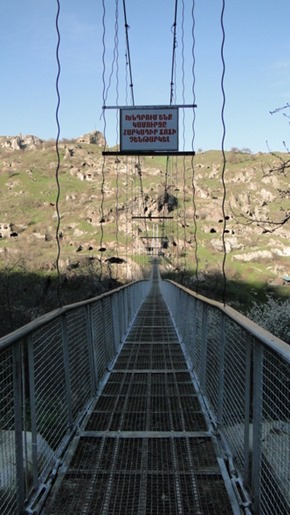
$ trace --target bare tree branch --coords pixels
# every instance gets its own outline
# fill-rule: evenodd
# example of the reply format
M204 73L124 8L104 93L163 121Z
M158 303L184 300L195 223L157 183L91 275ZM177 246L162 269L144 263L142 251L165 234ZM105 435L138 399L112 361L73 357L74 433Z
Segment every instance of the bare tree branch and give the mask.
M269 233L273 233L279 229L284 225L290 220L290 212L287 210L283 219L279 221L272 221L268 219L267 220L259 219L256 216L243 213L236 213L230 203L229 206L233 216L233 219L238 223L245 226L253 225L253 224L262 229L262 234Z

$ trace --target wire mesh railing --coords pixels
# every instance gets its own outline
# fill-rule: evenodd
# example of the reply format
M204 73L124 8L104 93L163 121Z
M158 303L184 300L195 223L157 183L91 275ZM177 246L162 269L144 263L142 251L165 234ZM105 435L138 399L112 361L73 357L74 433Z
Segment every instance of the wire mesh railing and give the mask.
M61 308L39 318L0 340L0 512L4 515L19 513L33 513L33 504L43 498L59 467L64 452L95 397L108 369L128 331L139 308L150 287L150 281L139 281L110 292L94 299Z
M34 505L40 506L56 474L67 446L88 411L125 336L138 310L150 287L150 281L140 281L91 300L62 308L40 318L0 340L0 511L5 515L19 513L25 508L27 513L33 513ZM213 424L227 451L229 472L242 506L250 507L255 513L284 515L290 513L290 402L289 387L290 350L288 345L270 334L232 309L193 293L171 282L161 281L160 287L175 321L196 382L208 407ZM244 485L250 492L254 504L249 506L249 497L243 497Z
M213 424L228 452L228 464L230 473L238 492L239 486L246 487L250 491L253 504L251 508L255 513L285 515L290 512L290 346L272 335L229 307L207 299L169 281L161 281L161 289L174 320L197 383L208 407Z

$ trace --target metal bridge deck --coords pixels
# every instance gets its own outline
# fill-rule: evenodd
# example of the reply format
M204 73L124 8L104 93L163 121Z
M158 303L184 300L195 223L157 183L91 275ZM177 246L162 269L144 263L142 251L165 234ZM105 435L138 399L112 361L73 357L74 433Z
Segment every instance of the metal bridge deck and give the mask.
M92 411L89 415L75 440L43 512L53 515L60 514L106 514L135 515L156 514L161 515L180 514L237 514L229 481L225 481L226 472L216 439L212 435L208 421L202 410L199 395L195 390L189 370L171 318L159 290L158 281L153 281L152 290L143 304L110 374Z

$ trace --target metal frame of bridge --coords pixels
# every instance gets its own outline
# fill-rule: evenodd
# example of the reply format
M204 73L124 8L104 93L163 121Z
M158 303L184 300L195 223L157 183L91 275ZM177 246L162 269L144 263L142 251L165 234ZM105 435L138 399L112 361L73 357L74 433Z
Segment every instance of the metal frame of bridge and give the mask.
M44 512L53 515L60 515L64 513L138 515L153 514L166 515L185 514L224 514L241 513L232 485L218 439L214 434L201 397L194 387L191 374L175 328L159 288L158 278L155 277L151 291L143 304L94 406L74 441Z
M150 514L257 513L264 515L286 515L290 512L289 477L290 437L290 347L229 307L198 295L172 282L159 280L158 259L152 259L154 277L149 281L138 281L92 299L58 309L39 318L0 340L0 513L4 515L50 513Z

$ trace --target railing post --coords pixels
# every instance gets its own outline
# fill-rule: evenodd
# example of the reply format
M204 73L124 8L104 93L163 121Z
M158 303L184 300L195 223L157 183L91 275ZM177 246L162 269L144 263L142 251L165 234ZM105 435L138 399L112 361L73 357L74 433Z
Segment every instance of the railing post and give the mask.
M123 315L123 322L124 334L126 334L128 330L129 322L130 322L128 312L129 307L128 304L129 304L128 299L128 289L125 289L124 292L123 307L122 311Z
M254 500L254 512L258 514L260 511L261 478L261 468L262 446L262 413L263 391L263 350L261 345L257 344L254 348L253 384L253 439L252 462L252 489Z
M217 423L218 427L222 426L223 422L224 393L224 374L225 362L224 364L225 356L225 317L224 313L220 313L220 320L219 351L219 361L218 384L218 392L217 415Z
M189 299L189 304L190 308L188 309L192 308L193 312L193 323L191 327L188 323L187 326L188 328L186 332L186 338L185 342L187 349L187 351L190 357L191 362L192 370L195 370L196 364L196 343L197 321L197 302L195 298L190 298ZM192 302L190 302L191 299L192 299Z
M88 345L90 373L91 377L91 392L93 397L96 393L97 387L98 375L97 371L96 360L94 349L94 342L92 324L92 306L87 304L86 311L86 319L87 337Z
M105 364L107 370L109 365L110 359L107 342L107 337L106 322L105 315L104 298L101 298L100 302L101 308L102 320L103 338L104 346Z
M16 343L13 348L13 382L14 404L14 416L15 438L15 447L16 469L17 492L18 496L18 507L19 513L22 513L23 509L25 495L24 476L23 455L24 457L22 426L22 364L21 341Z
M245 389L245 406L244 443L244 474L245 484L250 485L250 457L252 449L250 440L252 436L250 428L251 414L252 384L251 386L252 378L252 348L253 344L251 336L247 336L246 349L246 371L245 382L246 380Z
M173 308L174 317L176 317L177 324L180 323L180 312L179 307L181 304L181 297L182 293L179 289L178 294L173 296L174 301Z
M122 326L120 314L120 306L115 304L119 302L120 293L114 295L112 295L110 299L111 299L111 306L112 322L113 328L114 348L117 353L117 351L120 338L120 334L122 333Z
M31 423L32 443L32 453L33 475L33 487L37 490L39 481L38 476L38 459L37 436L36 408L35 385L35 375L34 360L33 343L31 334L30 334L27 341L28 349L28 357L29 379L29 386L30 408Z
M208 308L207 304L203 303L202 318L202 329L201 362L201 375L200 380L202 392L205 393L206 375L206 371L207 351L208 329Z
M73 424L72 406L71 385L70 379L69 360L68 340L67 331L67 320L65 314L61 316L62 334L62 345L63 349L64 367L65 378L66 396L67 403L68 425L69 429L72 430Z

